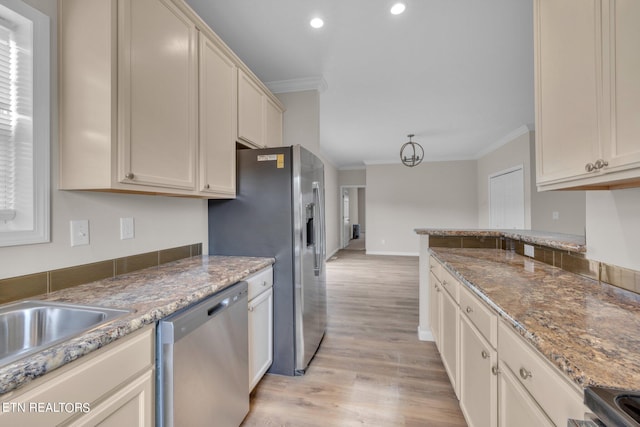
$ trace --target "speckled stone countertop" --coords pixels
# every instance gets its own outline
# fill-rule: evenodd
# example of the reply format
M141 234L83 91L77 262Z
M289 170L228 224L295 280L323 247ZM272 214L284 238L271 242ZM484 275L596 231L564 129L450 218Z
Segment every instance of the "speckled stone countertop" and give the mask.
M120 276L54 292L40 298L29 298L44 300L133 310L133 312L103 326L40 352L0 367L0 395L22 386L30 381L141 328L146 325L151 324L173 313L221 290L272 264L274 259L266 258L210 256L188 258Z
M466 249L430 248L431 254L444 263L446 267L509 322L548 359L581 387L596 385L629 389L640 389L640 295L586 278L508 251L496 249Z
M466 236L477 237L503 237L518 240L528 243L541 245L557 249L583 253L586 249L585 237L576 235L530 230L508 230L486 229L445 229L423 228L418 228L414 230L416 234L444 237Z

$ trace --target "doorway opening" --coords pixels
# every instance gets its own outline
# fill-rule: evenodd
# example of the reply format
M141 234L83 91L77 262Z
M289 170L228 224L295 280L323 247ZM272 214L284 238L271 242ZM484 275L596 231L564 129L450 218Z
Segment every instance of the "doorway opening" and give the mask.
M340 187L340 194L341 198L340 209L340 238L341 236L340 245L341 249L352 250L366 250L366 187L357 185L346 185Z

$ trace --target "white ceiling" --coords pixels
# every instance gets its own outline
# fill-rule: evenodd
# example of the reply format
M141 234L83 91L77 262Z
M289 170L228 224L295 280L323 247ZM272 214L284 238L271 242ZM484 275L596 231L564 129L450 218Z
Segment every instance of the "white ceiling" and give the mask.
M399 150L410 132L424 148L426 160L472 159L485 152L515 130L534 121L532 0L406 0L407 10L400 16L390 15L389 9L393 1L381 0L186 0L264 83L323 76L328 86L320 95L320 142L323 153L340 168L363 166L367 163L399 163ZM309 21L316 13L324 19L325 27L317 31L309 26Z

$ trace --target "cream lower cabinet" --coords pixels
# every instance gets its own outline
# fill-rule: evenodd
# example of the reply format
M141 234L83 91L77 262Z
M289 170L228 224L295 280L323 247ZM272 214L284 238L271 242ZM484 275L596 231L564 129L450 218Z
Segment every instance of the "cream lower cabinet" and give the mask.
M470 427L494 427L498 426L497 413L497 367L498 363L497 352L485 339L465 315L461 315L460 326L460 407ZM510 424L516 426L521 424Z
M441 315L440 311L442 295L441 286L435 275L431 271L430 275L429 294L429 315L432 334L435 343L438 349L441 349L440 332L440 319Z
M246 279L249 285L248 299L249 351L249 371L250 390L253 390L273 362L273 269L270 267L261 271Z
M499 377L498 392L498 406L499 410L498 419L498 424L505 427L509 426L528 427L554 427L554 425L545 414L536 402L532 399L511 370L502 363ZM560 426L567 425L566 422Z
M498 314L478 296L452 276L436 259L430 258L431 307L437 307L431 314L434 331L439 331L440 337L437 341L442 360L460 403L461 408L469 427L565 426L568 418L582 419L587 410L582 403L582 390L570 381L520 336L506 322L498 321Z
M534 0L536 134L537 185L539 190L573 188L614 188L640 185L640 121L637 116L640 108L640 53L640 26L640 3L634 0Z
M150 427L154 425L154 366L155 330L153 326L149 326L132 334L63 367L35 380L26 386L2 396L4 403L12 406L13 410L0 412L0 425L29 427L34 426L64 425L81 426L93 425Z

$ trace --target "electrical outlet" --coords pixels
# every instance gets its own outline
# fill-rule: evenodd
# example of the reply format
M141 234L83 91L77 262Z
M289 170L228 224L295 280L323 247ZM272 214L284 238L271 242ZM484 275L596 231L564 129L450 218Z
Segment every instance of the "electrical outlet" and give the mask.
M525 255L533 258L534 256L534 246L526 244L524 244L524 253Z
M552 214L552 219L555 220L559 220L559 212L557 211L553 211Z
M127 218L120 218L120 239L122 240L129 239L133 239L135 235L135 231L134 218L129 217Z
M89 245L89 220L71 220L70 223L70 236L71 246Z

